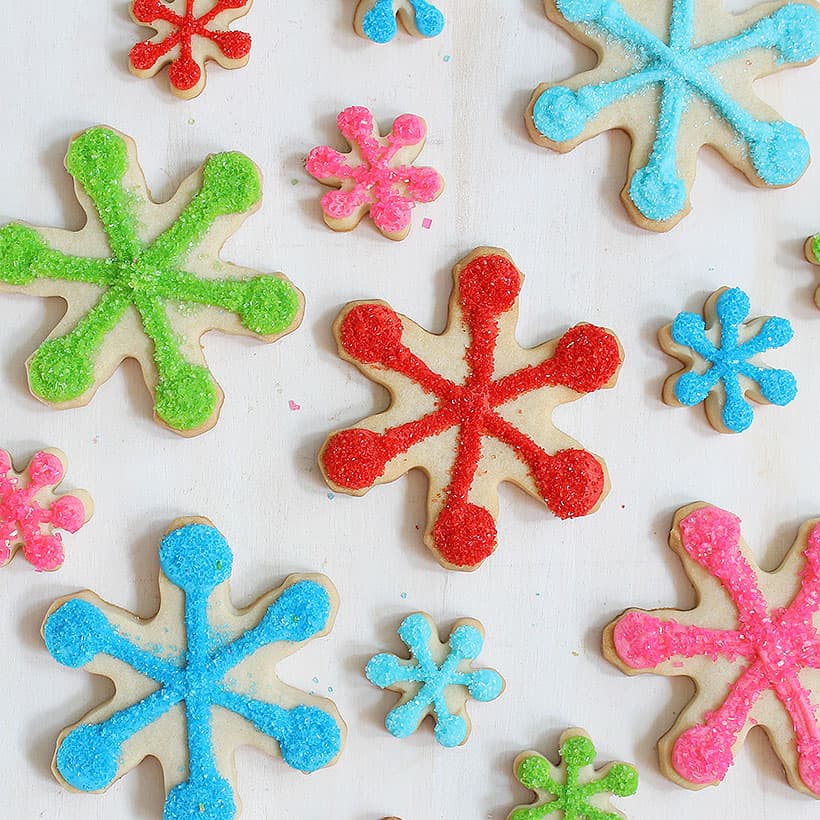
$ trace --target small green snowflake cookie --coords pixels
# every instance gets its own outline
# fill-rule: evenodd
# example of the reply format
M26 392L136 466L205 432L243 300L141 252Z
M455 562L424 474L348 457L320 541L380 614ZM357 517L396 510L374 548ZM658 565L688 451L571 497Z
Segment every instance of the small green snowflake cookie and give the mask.
M594 767L596 750L588 734L582 729L572 728L562 734L559 744L562 761L558 767L536 752L525 752L517 757L514 764L514 775L523 785L535 792L536 800L532 805L516 807L508 816L508 820L541 820L548 817L557 820L617 820L626 816L611 805L609 794L624 797L634 795L638 787L638 773L633 766L620 762L609 763L597 771Z
M138 360L153 398L156 420L185 437L204 433L216 424L224 395L207 367L199 339L210 330L253 336L269 342L297 328L303 313L303 295L282 275L268 275L219 260L221 246L262 203L261 172L251 160L236 151L214 154L184 182L170 201L158 205L151 198L131 139L107 127L94 127L72 139L65 162L88 220L79 232L11 223L0 229L0 291L21 292L47 297L61 296L69 306L63 319L27 363L30 388L36 398L58 408L85 406L126 357Z

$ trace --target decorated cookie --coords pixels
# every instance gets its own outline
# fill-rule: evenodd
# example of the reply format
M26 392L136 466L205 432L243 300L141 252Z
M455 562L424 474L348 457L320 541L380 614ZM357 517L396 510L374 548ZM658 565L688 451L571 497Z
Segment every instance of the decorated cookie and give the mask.
M548 817L557 820L574 820L584 818L591 820L615 820L626 816L612 806L609 795L624 797L635 795L638 787L638 773L633 766L621 762L609 763L600 769L595 769L596 750L589 736L583 729L573 728L565 731L560 737L559 750L562 761L558 767L537 752L525 752L517 757L514 764L514 775L523 785L535 792L536 798L532 805L516 807L510 814L507 820L541 820Z
M799 129L788 123L754 94L754 80L790 66L810 63L820 55L820 15L813 0L765 2L739 15L728 13L722 0L546 0L547 15L576 39L596 51L599 65L560 84L543 84L535 90L525 118L534 142L563 153L609 129L623 129L633 140L627 182L621 197L636 224L657 232L671 229L689 212L698 152L703 145L711 145L755 185L773 187L788 186L800 180L810 161L809 144Z
M9 453L0 449L0 567L9 563L17 550L21 547L27 561L38 571L57 570L64 562L64 553L61 535L55 529L75 534L93 515L93 502L87 492L81 490L66 494L56 494L56 489L63 480L67 466L66 456L58 449L46 449L35 454L25 471L16 473Z
M397 632L411 654L409 659L387 654L376 655L367 663L366 676L376 686L398 692L401 696L398 705L389 712L385 721L386 729L397 738L407 737L416 731L427 716L432 716L435 723L435 738L442 746L453 747L466 743L472 727L465 707L469 698L485 702L495 700L505 689L504 679L493 669L474 669L472 664L483 648L484 634L482 625L474 619L463 619L456 622L446 644L440 641L437 627L426 613L415 613L404 619Z
M820 232L808 238L805 245L805 251L807 260L815 265L820 265ZM818 288L815 293L815 302L819 308L820 306L820 288Z
M677 511L669 541L696 590L698 603L694 610L629 610L606 628L604 638L605 657L629 675L650 672L667 676L687 675L696 683L696 692L671 729L658 743L663 773L683 786L695 789L719 783L727 773L751 728L763 726L792 786L820 798L820 729L816 708L820 691L820 641L816 624L820 601L820 520L806 522L780 568L769 574L756 565L741 537L740 519L728 512L700 502Z
M224 68L233 69L245 66L250 58L251 36L245 32L229 30L231 23L249 13L253 0L131 0L131 15L136 23L154 29L157 33L148 40L136 44L129 54L129 68L137 77L153 77L170 63L168 74L171 91L180 98L189 99L198 96L204 89L206 82L206 62L213 60Z
M424 146L427 132L426 122L419 116L406 114L395 119L390 134L381 136L372 114L366 107L354 106L341 111L337 119L338 128L352 148L346 155L326 146L314 148L307 157L306 168L309 174L324 184L338 189L323 195L321 202L325 223L335 231L349 231L355 228L368 213L378 229L384 236L394 240L403 240L410 232L413 209L417 203L429 203L438 198L444 189L444 180L433 168L413 166Z
M65 164L74 181L77 196L87 215L87 226L77 232L12 223L0 229L0 290L62 297L68 304L67 314L28 362L29 384L34 397L57 408L83 407L126 358L137 359L153 397L156 420L176 432L189 437L206 431L216 424L224 395L207 368L199 337L211 329L273 341L299 326L303 311L302 294L282 275L266 275L219 260L220 247L262 203L260 170L246 157L236 152L211 155L200 169L188 178L170 201L160 205L151 201L132 140L108 128L95 126L72 140Z
M684 367L666 380L663 390L663 401L672 406L693 406L703 403L710 423L720 433L738 433L748 429L753 420L753 407L748 400L784 406L791 402L797 394L796 379L790 371L768 368L758 358L765 351L784 346L791 340L793 333L789 320L775 317L764 317L746 321L750 310L750 302L747 294L738 288L724 288L713 293L704 306L703 316L685 311L659 332L659 344L665 352L681 361Z
M354 21L354 27L359 35L378 43L386 43L392 40L397 32L397 16L409 33L418 37L429 38L437 36L443 30L445 21L443 13L432 3L425 0L359 0Z
M58 780L73 791L101 792L151 754L162 763L167 794L163 820L199 817L230 820L239 814L234 756L237 747L250 745L270 755L279 755L292 768L309 773L336 761L347 730L331 700L304 694L284 684L275 674L276 665L312 639L329 633L339 604L335 588L324 575L294 575L245 610L234 609L229 588L233 557L225 538L203 517L177 520L160 543L160 610L148 621L109 604L88 590L59 600L49 609L41 631L50 654L61 664L111 678L116 694L60 734L52 767Z
M476 569L495 549L499 482L511 481L545 504L560 518L583 516L595 510L609 489L605 464L551 424L552 409L594 391L614 386L623 357L619 342L610 331L588 324L577 325L558 338L531 349L521 348L515 339L519 293L524 279L504 250L480 247L455 266L448 327L441 336L429 333L382 302L356 302L345 306L334 326L341 356L391 392L390 408L361 422L357 427L331 434L320 453L319 462L330 487L339 492L361 495L376 485L393 481L415 467L425 470L430 482L425 542L445 567L462 570Z

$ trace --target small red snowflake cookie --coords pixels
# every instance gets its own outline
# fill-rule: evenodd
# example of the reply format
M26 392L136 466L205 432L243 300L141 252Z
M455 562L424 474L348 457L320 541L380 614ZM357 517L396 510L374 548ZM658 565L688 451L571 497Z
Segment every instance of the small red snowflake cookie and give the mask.
M391 132L382 137L370 109L354 105L338 114L337 126L351 147L351 152L342 153L328 146L315 147L307 157L306 168L309 174L324 184L339 189L326 193L321 200L325 223L335 231L352 231L368 213L381 234L392 240L403 240L409 233L412 222L412 210L417 203L430 203L440 196L444 188L443 178L434 168L413 166L426 142L427 126L421 117L408 113L395 119Z
M574 326L562 336L531 349L521 348L515 340L518 298L524 279L505 251L486 247L475 250L455 266L448 327L441 336L429 333L382 302L353 302L343 309L334 326L341 357L356 365L368 378L386 387L393 397L388 410L363 420L357 427L332 433L322 448L318 461L330 487L339 492L362 496L375 485L391 482L415 467L426 471L430 484L425 542L447 569L475 570L495 550L499 482L510 481L547 505L559 519L577 517L594 512L610 488L604 463L552 425L552 410L593 391L614 386L624 354L613 332L587 323Z
M129 54L129 69L138 77L153 77L167 65L171 91L180 98L189 99L201 94L206 82L205 64L211 60L228 69L240 68L248 63L252 37L246 32L228 30L231 23L247 14L250 10L253 0L132 0L131 15L136 23L154 29L157 33L149 39L136 44Z
M22 548L26 558L37 571L50 571L58 569L62 565L64 558L62 539L55 529L75 534L93 515L93 503L88 493L82 490L63 495L56 494L55 489L63 480L67 463L65 455L57 449L46 449L35 454L25 471L16 473L10 457L6 451L0 449L0 567L10 562L17 550Z

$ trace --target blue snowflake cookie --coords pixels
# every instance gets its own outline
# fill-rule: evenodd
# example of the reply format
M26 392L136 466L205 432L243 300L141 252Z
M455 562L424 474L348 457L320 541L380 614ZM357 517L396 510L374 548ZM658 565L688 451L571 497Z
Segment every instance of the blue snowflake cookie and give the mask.
M473 669L472 662L482 651L484 636L482 625L473 619L463 619L456 622L447 643L440 642L437 628L428 614L415 613L405 618L397 633L410 652L412 658L406 659L389 654L377 654L368 663L365 672L369 681L380 688L393 690L401 694L400 703L388 713L385 722L387 730L398 739L411 735L429 714L435 720L435 739L444 747L455 747L466 742L471 728L466 708L468 698L486 702L494 700L504 691L505 681L494 669Z
M703 316L684 311L659 332L659 341L663 350L683 363L685 368L666 379L663 391L664 402L673 406L694 406L704 402L708 420L718 432L738 433L748 429L753 420L753 409L749 400L783 406L791 402L797 394L796 379L790 371L770 368L760 362L759 355L768 350L783 347L793 338L791 323L784 318L764 317L746 321L750 310L750 301L746 293L738 288L721 288L706 301Z
M268 754L279 754L289 766L308 773L333 763L343 747L346 728L333 703L286 686L275 675L276 664L310 640L330 632L339 601L332 583L322 575L290 576L281 587L263 595L254 605L239 611L232 606L229 587L233 556L226 540L208 520L199 518L177 520L160 544L160 610L146 622L87 591L58 600L48 611L41 631L50 654L61 664L111 678L117 693L59 736L53 764L54 774L63 785L82 792L101 792L150 755L160 759L167 791L163 820L199 817L209 820L231 820L238 815L234 758L236 747L250 744Z
M527 114L527 124L534 142L564 153L606 130L623 129L633 140L628 179L621 196L635 222L649 230L670 230L689 212L698 152L703 145L711 145L758 186L785 187L798 181L810 163L809 144L799 129L784 120L754 94L753 81L783 68L811 63L820 55L820 14L815 1L762 3L744 14L732 15L716 0L547 0L547 16L600 55L599 65L560 84L543 84L534 91Z
M430 38L437 36L442 32L445 22L445 17L435 4L426 0L359 0L354 20L354 27L359 35L377 43L386 43L392 41L398 31L397 16L409 33L417 37Z

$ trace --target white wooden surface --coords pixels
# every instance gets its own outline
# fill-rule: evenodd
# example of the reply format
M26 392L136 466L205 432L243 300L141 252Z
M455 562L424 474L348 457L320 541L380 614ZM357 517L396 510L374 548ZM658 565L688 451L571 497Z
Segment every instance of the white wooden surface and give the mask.
M308 312L301 330L274 346L212 335L206 354L228 397L216 430L189 442L152 424L148 397L135 367L125 366L86 409L59 414L40 405L26 391L23 362L61 316L61 305L18 296L0 300L0 444L23 459L43 445L60 445L72 459L68 486L86 486L96 498L97 517L68 543L68 561L57 575L36 575L20 557L0 573L3 770L1 814L16 818L159 818L163 802L158 767L149 761L102 796L69 795L52 779L49 766L56 734L109 692L106 684L52 662L38 637L41 617L54 597L85 587L147 616L156 608L157 541L177 515L206 514L224 531L237 554L233 586L237 603L247 602L292 571L324 570L339 587L343 602L335 632L280 667L286 681L334 697L351 730L339 765L308 778L256 753L239 753L239 787L247 818L501 818L526 795L509 774L514 755L533 746L551 755L565 727L584 725L596 739L602 761L620 757L640 766L641 791L621 806L634 818L683 817L810 818L819 810L813 801L790 790L762 732L754 732L722 787L692 794L669 783L659 773L654 745L691 693L687 681L624 677L601 658L600 629L626 606L690 606L694 597L664 540L674 509L695 499L710 500L742 515L749 543L765 565L776 565L804 519L820 514L816 426L820 389L817 367L820 315L812 300L817 273L801 259L801 243L819 224L820 161L794 190L757 191L709 151L702 155L692 214L669 236L653 236L630 225L618 200L628 153L625 136L607 134L564 158L535 147L526 136L521 116L533 87L591 65L592 56L547 22L539 0L448 0L448 29L437 41L417 42L404 35L382 48L357 38L351 28L354 0L259 3L242 23L255 39L250 66L232 74L212 67L204 95L189 104L173 99L161 78L137 81L125 69L127 50L144 32L129 21L126 0L3 5L1 218L78 228L80 213L61 162L71 134L103 122L135 136L153 193L165 199L209 151L239 148L257 161L266 173L265 206L229 244L225 256L255 268L285 271L307 294ZM451 265L479 243L504 246L526 274L519 339L531 345L586 319L616 329L628 356L617 388L559 410L558 424L608 461L614 488L600 512L584 520L561 523L512 487L503 489L499 550L477 574L442 571L421 544L425 482L416 474L361 499L329 498L314 459L326 432L368 414L386 398L335 356L329 325L341 305L352 298L381 297L432 330L444 326ZM675 365L655 345L656 330L680 309L699 309L707 293L726 283L745 287L757 312L789 316L796 340L768 361L794 369L801 391L792 407L761 409L750 432L734 438L713 433L699 410L669 409L660 402L661 383ZM440 202L418 209L412 236L399 245L384 240L366 223L351 235L335 235L322 224L318 201L324 189L305 175L301 161L313 144L337 143L336 111L353 103L370 105L385 125L404 111L424 115L431 131L422 159L442 171L448 186ZM487 629L484 660L507 676L508 690L496 704L473 704L474 734L462 749L440 750L427 726L408 740L393 740L381 724L394 699L370 686L360 671L372 652L400 649L395 629L403 614L425 609L444 626L460 615L478 617ZM820 152L819 67L784 73L759 85L762 96L805 129Z

